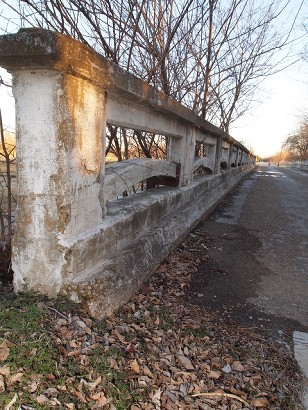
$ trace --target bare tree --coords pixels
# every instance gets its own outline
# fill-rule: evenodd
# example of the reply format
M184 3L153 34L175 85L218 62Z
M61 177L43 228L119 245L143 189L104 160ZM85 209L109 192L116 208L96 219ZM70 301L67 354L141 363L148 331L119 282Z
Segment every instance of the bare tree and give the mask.
M15 158L12 154L15 149L15 145L8 143L5 138L4 129L2 118L1 107L0 109L0 263L0 279L5 281L10 280L12 275L11 268L11 251L12 247L11 244L13 233L13 204L16 202L13 196L12 181L12 164L15 160Z
M300 160L308 160L308 116L306 113L302 119L298 128L294 133L287 137L283 145L283 149L288 151L289 155L289 159Z
M233 2L227 7L222 8L222 2L214 1L210 2L208 37L208 42L203 52L194 54L198 59L198 80L200 84L198 92L194 99L194 110L207 119L214 122L228 132L231 123L246 112L253 100L255 91L264 78L277 72L296 60L290 58L290 29L293 25L285 32L278 33L275 29L275 22L289 2L280 2L272 1L265 7L256 7L254 2L249 0L239 0ZM279 60L276 56L279 51Z
M264 6L257 6L254 0L234 0L230 2L219 0L125 0L26 0L14 1L4 0L5 4L21 19L21 24L36 26L58 31L74 37L89 45L109 59L186 105L204 118L220 126L228 132L231 123L246 112L254 98L254 93L263 79L281 69L291 62L287 58L289 51L291 39L290 33L294 25L294 21L290 22L286 32L281 33L274 29L284 9L291 6L291 0L272 0ZM128 139L124 132L113 131L109 128L107 147L114 150L119 160L126 157ZM143 147L142 151L145 156L150 150L145 144L151 142L151 138L142 137L138 134ZM275 57L279 51L280 61ZM138 139L137 134L128 134ZM118 152L124 149L124 155Z

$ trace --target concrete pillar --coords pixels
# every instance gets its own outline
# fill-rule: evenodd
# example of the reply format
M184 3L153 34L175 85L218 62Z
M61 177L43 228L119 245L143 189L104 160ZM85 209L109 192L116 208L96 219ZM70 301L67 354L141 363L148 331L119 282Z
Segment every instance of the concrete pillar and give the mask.
M238 167L239 157L239 148L240 147L236 146L235 162L235 166Z
M233 143L230 142L229 152L228 161L228 169L231 169L231 166L233 158Z
M241 148L239 151L239 163L241 167L243 164L243 151Z
M215 162L214 173L220 173L220 168L221 168L220 164L221 162L222 148L222 144L223 140L222 137L218 136L217 138L215 154Z
M206 154L207 152L206 156L208 157L212 164L215 164L216 150L216 145L209 145L209 143L206 147Z
M32 44L26 43L25 50L14 50L16 54L13 59L8 58L7 68L13 75L13 90L16 106L18 207L16 213L12 263L15 290L20 291L27 288L51 295L57 294L65 280L69 255L65 254L67 243L93 229L101 222L104 211L100 202L101 176L104 171L105 120L104 113L104 90L91 82L83 76L64 70L60 54L56 63L50 63L48 54L52 47L46 47L46 54L42 53L41 61L36 61L36 56L31 56ZM76 51L75 47L64 53L63 58Z
M247 152L244 151L243 154L243 164L246 165L247 163Z
M193 128L187 126L187 131L185 136L181 137L170 137L167 154L167 160L173 162L181 164L180 176L179 181L179 186L184 186L188 185L192 182L193 178L194 151L195 143L195 137L194 133Z

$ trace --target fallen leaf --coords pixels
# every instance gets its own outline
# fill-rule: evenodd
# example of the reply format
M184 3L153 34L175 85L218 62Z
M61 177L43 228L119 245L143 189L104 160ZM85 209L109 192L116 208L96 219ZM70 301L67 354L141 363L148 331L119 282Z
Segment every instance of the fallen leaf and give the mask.
M88 383L88 386L90 390L94 390L101 382L102 381L102 377L100 375L94 382L90 383Z
M45 404L49 403L49 401L48 397L44 396L46 395L41 394L40 395L36 397L36 401L40 404Z
M211 361L211 366L216 369L220 369L221 367L220 359L215 357L215 359L214 357Z
M219 379L222 373L219 371L211 371L207 374L208 378L213 379Z
M151 379L149 377L145 376L141 376L139 377L138 378L138 382L139 386L145 387L151 384Z
M129 364L132 370L137 373L140 373L140 368L138 363L136 359L132 361Z
M168 395L164 395L162 398L161 403L163 409L168 410L177 410L178 408L178 407Z
M78 398L78 399L84 403L85 401L86 403L85 397L83 393L84 392L79 391L76 389L72 389L71 393L75 395L74 396Z
M269 402L268 401L265 397L262 397L258 398L254 398L251 403L251 406L258 407L264 407L268 406Z
M8 343L6 342L8 341L5 341L0 344L0 361L2 361L6 360L10 352L10 348Z
M209 372L211 369L209 364L205 363L201 363L200 366L199 366L202 371Z
M143 373L146 377L147 376L151 378L154 378L155 377L154 375L146 365L144 365L143 368Z
M117 337L121 343L125 344L126 342L125 337L119 333L120 332L116 329L114 329L113 332Z
M244 368L241 362L237 361L234 361L232 365L232 369L235 371L242 372L244 371Z
M5 385L4 378L1 374L0 377L0 392L4 392L5 390Z
M77 350L71 351L67 353L67 356L70 357L75 356L79 356L81 354L81 350L79 349Z
M98 392L100 393L97 393L91 396L91 399L97 402L100 406L104 406L108 401L104 393L102 392Z
M106 327L109 331L113 329L113 322L107 319L105 321Z
M51 373L47 375L47 380L54 380L57 378L54 376L55 375Z
M4 366L0 368L0 375L6 376L10 375L10 367L8 365L4 365Z
M38 349L37 348L33 348L30 352L31 357L32 356L36 356L37 354Z
M8 384L12 384L16 382L20 382L22 377L25 374L21 372L19 372L11 376L8 380Z
M136 351L136 350L135 346L131 343L130 342L126 348L126 351L129 353L135 353Z
M192 363L189 358L188 358L180 351L176 356L179 363L180 364L187 370L193 370L194 368L193 364Z
M113 358L109 358L109 365L111 369L117 369L119 368L118 365L117 361Z
M52 398L48 401L50 402L48 403L50 407L61 406L61 404L57 398Z
M256 385L262 380L262 376L260 375L254 375L252 376L251 376L249 381L251 386L255 386Z
M34 381L32 382L30 382L27 386L27 390L31 393L35 393L33 392L37 391L38 385L38 383Z
M222 371L225 373L230 373L232 370L231 366L228 364L226 365L222 368Z
M162 392L163 391L159 388L154 394L152 397L152 401L155 405L160 406L160 401Z

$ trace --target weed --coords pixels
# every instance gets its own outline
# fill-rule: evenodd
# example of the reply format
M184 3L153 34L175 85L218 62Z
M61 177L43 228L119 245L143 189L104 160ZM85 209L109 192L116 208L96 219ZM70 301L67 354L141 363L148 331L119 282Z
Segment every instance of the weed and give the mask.
M138 392L132 393L130 384L126 372L111 368L109 362L111 358L120 361L124 358L124 351L116 346L106 350L100 347L93 350L90 360L90 366L105 378L105 391L107 396L114 399L112 400L116 406L117 410L125 410L142 398Z
M209 336L205 329L203 328L188 328L190 327L186 328L186 332L191 334L198 338L203 338Z
M173 328L176 323L173 317L165 311L160 311L159 314L160 314L161 328L165 331L170 330L168 329Z
M90 359L90 363L92 367L96 370L100 372L108 372L110 369L109 359L112 358L116 360L118 360L124 357L124 353L121 349L116 347L112 347L108 350L105 350L105 349L101 347L96 347L98 348L94 349L91 355Z

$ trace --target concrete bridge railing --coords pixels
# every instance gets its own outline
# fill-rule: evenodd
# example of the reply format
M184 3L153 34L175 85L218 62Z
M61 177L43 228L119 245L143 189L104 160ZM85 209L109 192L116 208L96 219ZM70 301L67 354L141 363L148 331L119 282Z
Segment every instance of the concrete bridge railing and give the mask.
M291 166L295 168L298 168L302 170L307 170L308 172L308 160L292 160L291 162Z
M16 290L31 289L53 296L61 292L73 299L86 304L94 316L104 316L123 303L192 227L235 185L254 163L255 159L243 145L221 130L198 116L182 105L108 61L83 44L60 34L40 29L26 29L14 34L0 37L0 65L13 74L13 91L16 103L18 182L18 204L13 245L14 286ZM165 135L168 140L166 160L136 159L106 166L105 155L106 124ZM124 190L146 178L149 188L159 185L158 189L149 189L128 198L114 200ZM207 157L194 158L196 143L203 143ZM212 175L197 175L193 172L202 167L210 171Z

